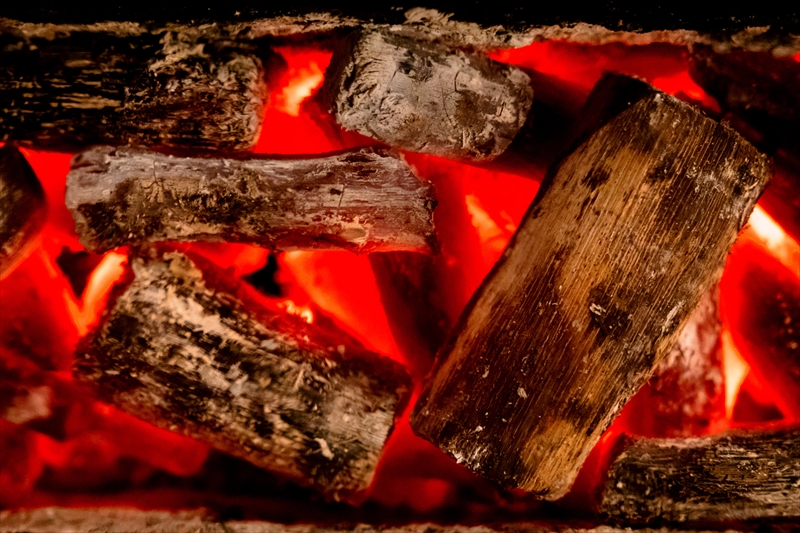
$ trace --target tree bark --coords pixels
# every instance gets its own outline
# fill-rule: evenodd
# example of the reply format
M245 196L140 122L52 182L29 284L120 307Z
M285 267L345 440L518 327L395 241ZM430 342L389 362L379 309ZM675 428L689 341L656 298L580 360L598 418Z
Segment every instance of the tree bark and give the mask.
M81 241L87 249L97 252L106 251L122 245L161 241L223 241L255 244L282 250L309 249L345 249L358 252L393 250L429 251L435 240L432 218L435 203L432 185L415 177L408 165L391 151L365 149L306 159L233 159L176 157L134 148L96 147L77 156L67 177L66 204L73 214Z
M613 459L602 494L601 511L616 521L631 523L748 520L779 517L800 518L800 427L767 431L734 431L712 437L685 439L637 439L625 441L619 454Z
M519 69L498 63L489 59L387 32L359 31L351 35L335 52L327 72L323 90L330 108L340 125L398 148L456 159L481 161L494 159L506 149L525 122L533 99L533 93L528 76Z
M11 145L0 147L0 279L4 278L25 256L25 252L32 240L39 232L44 224L46 216L46 204L42 187L33 170L19 150Z
M523 488L549 500L566 494L587 455L624 404L643 385L672 345L701 297L717 282L728 252L769 177L769 161L734 132L678 100L630 78L609 75L600 80L589 99L572 151L552 167L539 193L503 255L467 307L449 343L441 351L411 417L413 429L468 467L506 486Z
M364 349L342 331L326 331L284 312L211 264L173 251L155 259L133 259L134 279L111 300L103 323L80 343L73 368L76 379L90 385L103 400L154 425L188 435L261 467L286 476L300 484L316 488L334 499L353 497L368 486L382 448L410 388L409 378L400 365Z
M725 386L720 345L721 324L718 311L718 285L704 295L681 332L676 342L657 366L651 379L632 399L626 408L627 426L632 432L649 437L695 437L714 433L724 429L726 422Z
M0 57L0 141L15 140L40 148L69 151L94 144L141 144L214 150L234 150L250 148L256 143L260 131L266 95L265 69L254 45L234 41L228 36L212 30L177 26L171 30L149 30L144 26L128 23L108 23L91 27L57 26L0 20L0 39L4 49Z

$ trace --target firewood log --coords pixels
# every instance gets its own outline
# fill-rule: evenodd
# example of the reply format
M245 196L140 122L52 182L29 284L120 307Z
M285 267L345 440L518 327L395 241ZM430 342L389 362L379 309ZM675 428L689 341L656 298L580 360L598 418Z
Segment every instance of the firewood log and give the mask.
M571 152L554 165L508 247L468 305L449 343L441 350L411 417L414 430L472 469L504 485L526 489L546 499L557 499L567 492L589 452L627 400L647 381L653 370L673 344L700 298L717 282L729 250L769 177L769 161L729 128L706 117L692 107L645 84L623 76L607 75L599 81L587 102Z
M135 258L132 263L134 279L120 286L111 300L102 324L79 344L73 369L76 379L91 386L101 399L154 425L189 435L216 448L321 491L335 499L353 497L370 483L382 447L411 386L407 375L399 364L366 350L341 331L325 330L280 310L243 283L239 282L206 261L175 252L166 252L158 258Z
M800 427L766 431L733 431L711 437L683 439L623 439L621 450L612 461L601 497L601 512L615 520L626 523L636 523L739 520L749 520L776 517L800 518Z
M481 161L494 159L504 151L525 122L534 95L528 76L519 69L501 64L489 59L384 31L358 31L349 36L341 46L337 47L328 69L323 89L326 101L342 127L374 138L394 147L456 159Z
M198 28L177 27L173 30L150 30L138 24L110 23L89 27L63 25L26 24L5 20L0 22L3 52L0 56L0 140L15 140L46 149L68 151L94 144L150 144L168 146L189 146L200 149L245 149L255 145L260 132L266 94L264 65L253 45L235 42L223 35L213 35Z
M285 250L304 249L346 249L359 252L387 250L428 250L434 239L432 212L435 204L432 185L415 177L407 163L389 151L366 149L304 159L239 159L177 157L130 147L113 148L105 146L92 148L74 158L67 180L66 204L73 214L81 241L90 251L106 251L122 245L159 241L191 241L204 240L247 243Z
M0 533L62 533L66 531L78 531L114 533L236 533L340 533L347 530L356 533L633 533L631 529L602 525L595 527L571 524L563 521L513 522L474 526L458 525L444 525L428 523L388 526L377 526L364 523L348 525L323 526L303 523L290 525L259 520L217 520L205 510L193 510L169 511L111 507L75 508L45 507L34 509L0 510ZM634 530L641 533L702 533L699 529L645 528ZM727 527L725 533L737 533L741 530Z
M726 422L725 386L720 345L721 324L718 311L718 287L716 286L704 295L681 332L676 342L657 366L651 378L626 407L627 426L634 433L651 437L692 437L710 434L723 429Z
M7 145L0 148L0 279L4 278L25 255L25 251L34 237L44 225L46 214L46 204L42 187L33 170L19 150L12 146Z

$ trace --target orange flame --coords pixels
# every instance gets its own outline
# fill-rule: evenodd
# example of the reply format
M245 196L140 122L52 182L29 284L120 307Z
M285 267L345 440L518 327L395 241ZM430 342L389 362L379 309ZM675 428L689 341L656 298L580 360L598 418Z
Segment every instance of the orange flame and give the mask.
M748 221L749 228L767 250L796 276L800 279L800 245L783 230L781 226L764 211L758 204L754 209Z
M312 309L306 306L298 306L293 300L285 300L277 303L278 307L282 308L289 314L300 317L308 324L312 324L314 320L314 315Z
M289 80L274 96L274 109L294 117L299 117L302 103L322 84L324 77L324 72L331 55L315 49L307 50L308 49L278 48L276 50L285 58L288 64L287 76Z
M85 335L98 322L105 307L108 296L112 288L125 272L124 266L128 258L122 254L111 252L106 254L102 260L90 275L80 306L73 303L70 310L71 314L81 336Z
M720 335L720 340L723 359L723 367L725 390L725 396L726 416L728 421L732 421L736 401L741 387L750 370L749 366L742 357L733 342L730 332L727 330L723 330Z

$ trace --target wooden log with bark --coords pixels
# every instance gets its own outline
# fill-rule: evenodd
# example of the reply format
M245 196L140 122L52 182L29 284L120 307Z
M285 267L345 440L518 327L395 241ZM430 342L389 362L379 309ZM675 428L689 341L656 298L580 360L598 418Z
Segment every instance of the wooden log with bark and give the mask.
M601 525L571 524L565 521L511 522L488 525L445 525L426 523L386 526L361 523L347 525L343 524L330 526L301 523L291 525L261 520L219 520L205 510L145 510L115 507L87 508L45 507L34 509L0 510L0 533L61 533L68 531L115 533L251 533L341 533L345 531L356 533L633 533L632 529ZM700 529L643 528L635 530L641 533L702 533ZM739 533L738 529L728 528L724 531L728 533Z
M130 147L115 148L106 146L93 148L75 157L67 181L66 204L73 214L82 244L91 251L100 252L124 245L160 241L192 241L203 240L248 243L284 250L307 249L346 249L358 252L393 250L428 251L435 240L432 218L435 203L432 185L417 178L402 159L388 150L364 149L305 159L290 158L274 159L259 158L237 159L178 157Z
M628 414L626 427L633 433L650 437L695 437L714 433L723 429L727 423L725 389L720 340L721 324L718 311L718 285L705 294L682 330L676 342L655 369L654 374L644 387L634 396L626 408Z
M336 50L329 66L323 89L327 103L341 126L371 137L394 147L456 159L482 161L494 159L506 149L525 122L532 103L533 93L528 76L521 70L486 58L385 31L357 31L348 37Z
M4 278L24 256L27 249L44 224L46 215L46 204L42 187L32 169L20 151L11 145L0 146L0 279Z
M449 343L441 350L410 419L415 432L440 447L459 462L504 485L526 489L548 500L565 495L590 451L626 401L647 381L654 369L674 343L700 298L717 282L729 250L769 177L769 161L729 128L706 117L688 105L637 80L609 74L601 79L589 98L571 151L552 167L538 195L501 258L468 305Z
M79 344L73 370L76 379L91 386L101 399L152 424L188 435L219 449L318 490L335 499L349 499L368 486L385 441L408 394L411 380L399 364L370 352L342 331L326 330L287 313L208 262L176 252L152 253L155 257L133 259L133 278L117 287L102 323Z
M615 521L631 524L675 522L741 521L768 518L800 518L800 427L771 430L733 431L711 437L683 439L637 439L623 438L618 453L612 460L601 498L600 511Z
M256 142L260 132L266 96L265 69L259 52L252 44L237 42L214 27L196 28L176 26L172 29L151 30L139 24L109 22L92 26L31 24L0 19L0 140L14 140L42 148L70 151L93 144L139 144L232 150L251 148Z

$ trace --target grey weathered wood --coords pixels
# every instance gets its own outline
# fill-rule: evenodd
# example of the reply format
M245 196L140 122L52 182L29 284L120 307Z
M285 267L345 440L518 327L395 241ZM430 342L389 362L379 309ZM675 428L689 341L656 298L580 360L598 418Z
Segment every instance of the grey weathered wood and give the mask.
M0 146L0 279L6 276L24 255L25 249L44 224L46 215L46 204L43 190L34 172L20 151L11 145Z
M780 517L800 518L800 427L767 431L733 431L711 437L683 439L630 439L625 441L620 452L611 463L601 500L601 512L615 520L627 523L746 520Z
M600 525L596 527L574 526L564 522L541 522L497 523L477 526L455 525L443 525L427 523L391 526L378 526L366 524L323 526L308 524L297 524L289 525L256 520L220 521L201 510L187 511L141 510L137 509L109 507L101 508L71 508L46 507L35 509L7 510L0 511L0 533L62 533L66 531L80 531L86 533L226 533L341 533L348 530L357 533L634 533L632 529ZM701 533L701 530L681 530L665 528L642 528L634 531L645 533ZM738 533L728 526L725 531L729 533Z
M706 435L720 430L726 423L725 390L722 355L720 348L720 334L722 326L718 311L718 294L720 289L716 286L704 295L683 328L676 342L657 366L651 378L629 403L626 410L631 416L627 419L628 427L637 434L653 437L692 437Z
M79 344L73 369L76 379L91 386L104 401L157 426L189 435L214 447L323 492L336 499L350 497L368 487L384 443L410 388L410 379L399 364L366 350L342 331L328 331L273 307L246 286L205 261L172 251L158 258L132 260L134 279L111 299L103 322Z
M327 102L340 125L398 148L452 158L478 161L491 160L504 151L525 122L534 95L528 76L519 69L501 64L486 58L388 32L362 31L350 35L336 50L327 72L323 90Z
M244 149L253 146L258 139L267 95L263 63L252 44L237 42L212 29L181 27L152 30L138 24L108 23L90 27L29 24L0 19L0 140L15 140L38 147L70 151L83 146L102 143L119 144L130 143L169 146L189 146L200 149Z
M568 491L587 455L624 404L643 385L674 342L701 297L718 280L728 252L770 175L768 160L726 126L713 121L687 105L639 81L610 74L599 81L588 101L572 151L551 168L540 192L503 255L467 307L449 343L440 352L410 420L415 431L470 468L507 486L519 487L548 499L557 499Z
M177 157L130 147L115 148L106 146L93 148L74 157L67 181L66 205L72 212L81 241L90 251L105 251L123 245L159 241L193 241L202 240L250 243L283 250L302 249L346 249L358 252L386 250L407 250L428 251L435 240L432 213L435 204L432 185L416 177L404 161L388 150L365 149L305 159L239 159Z

